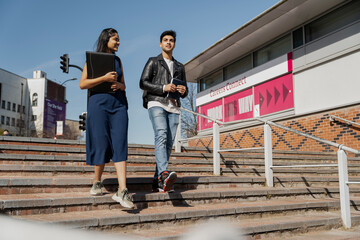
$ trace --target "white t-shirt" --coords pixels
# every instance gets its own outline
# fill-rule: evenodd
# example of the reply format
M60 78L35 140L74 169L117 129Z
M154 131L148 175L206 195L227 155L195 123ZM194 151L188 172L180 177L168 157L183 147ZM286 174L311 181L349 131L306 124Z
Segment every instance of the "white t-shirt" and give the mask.
M156 101L149 101L148 104L148 109L150 109L152 107L161 107L168 112L180 114L180 112L179 107L176 106L172 99L166 98L167 104L164 104L160 102ZM174 67L173 69L174 62L171 60L164 58L164 59L167 64L170 71L172 77L173 77ZM164 92L165 85L163 86L163 90Z

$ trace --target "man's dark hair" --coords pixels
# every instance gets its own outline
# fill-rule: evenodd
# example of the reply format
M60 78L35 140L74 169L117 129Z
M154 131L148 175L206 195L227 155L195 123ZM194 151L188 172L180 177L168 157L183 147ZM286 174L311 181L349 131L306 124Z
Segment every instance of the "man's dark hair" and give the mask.
M174 38L174 42L176 42L176 32L172 30L169 30L165 31L161 34L160 39L160 43L161 43L164 36L169 35L173 37Z

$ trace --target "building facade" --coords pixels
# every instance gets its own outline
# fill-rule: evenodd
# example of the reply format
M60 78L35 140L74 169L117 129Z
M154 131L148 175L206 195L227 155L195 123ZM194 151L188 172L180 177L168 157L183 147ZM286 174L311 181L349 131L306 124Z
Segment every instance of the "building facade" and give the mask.
M66 125L66 102L65 87L48 79L46 73L38 70L33 72L33 78L27 79L2 69L0 69L0 90L1 106L0 110L1 122L1 130L8 129L13 136L40 137L47 137L52 138L55 136L63 136L70 139L76 139L80 135L80 131L74 129L72 121L68 121L72 127Z
M28 90L27 79L17 75L4 70L0 68L0 97L1 101L0 116L0 127L1 131L6 129L13 135L28 135L29 131L29 125L27 124L29 121L28 115L29 107L29 95Z
M46 78L46 73L39 71L34 71L32 79L28 79L29 90L29 94L31 99L31 121L30 125L31 131L31 136L46 137L53 137L56 135L63 135L63 131L65 124L66 110L65 87L50 80Z
M358 149L360 148L360 129L340 122L328 121L332 114L358 123L360 115L360 98L358 92L360 85L360 74L358 70L360 59L360 1L340 0L319 1L305 0L284 0L213 45L185 64L188 81L198 82L198 91L196 102L199 113L233 124L221 126L220 145L224 148L243 148L263 146L263 126L253 118L257 117L275 121L285 126ZM273 148L281 150L321 151L332 151L337 150L319 143L279 129L273 128ZM189 141L189 146L211 146L212 139L211 134L212 122L199 117L199 136Z

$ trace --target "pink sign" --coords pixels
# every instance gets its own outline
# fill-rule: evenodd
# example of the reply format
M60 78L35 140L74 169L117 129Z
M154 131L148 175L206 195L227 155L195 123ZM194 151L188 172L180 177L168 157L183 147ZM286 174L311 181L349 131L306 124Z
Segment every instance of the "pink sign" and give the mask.
M199 107L199 112L202 114L218 120L223 121L223 110L222 99L221 99L214 102L207 104L203 106ZM213 122L207 119L200 117L199 120L199 130L203 130L209 128L211 128L213 124Z
M255 106L256 116L262 116L267 114L284 110L289 109L294 107L293 88L293 74L289 74L270 81L255 87L254 89L255 97Z
M249 89L248 89L224 98L224 104L225 122L227 122L244 119L251 118L253 117L253 95L252 88L251 88Z

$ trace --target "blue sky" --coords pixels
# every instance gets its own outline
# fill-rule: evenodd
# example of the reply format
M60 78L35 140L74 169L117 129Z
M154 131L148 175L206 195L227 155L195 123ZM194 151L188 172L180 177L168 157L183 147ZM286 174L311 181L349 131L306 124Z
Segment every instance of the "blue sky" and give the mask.
M78 120L79 114L86 111L86 91L79 89L79 81L82 73L77 69L71 67L68 74L62 73L60 66L60 56L65 53L69 54L71 64L83 67L85 63L85 51L94 51L94 44L102 29L112 27L118 30L120 38L120 46L117 54L122 60L123 64L129 104L129 143L148 144L153 144L153 132L147 111L142 106L141 91L139 87L139 80L143 68L149 56L155 56L160 53L159 36L164 30L173 29L177 31L178 36L174 56L178 61L185 63L221 39L277 3L279 0L185 0L181 1L117 0L66 0L60 1L38 0L0 0L0 68L30 79L34 70L41 70L47 73L48 79L61 83L65 80L76 77L77 81L66 82L67 114L68 119Z

